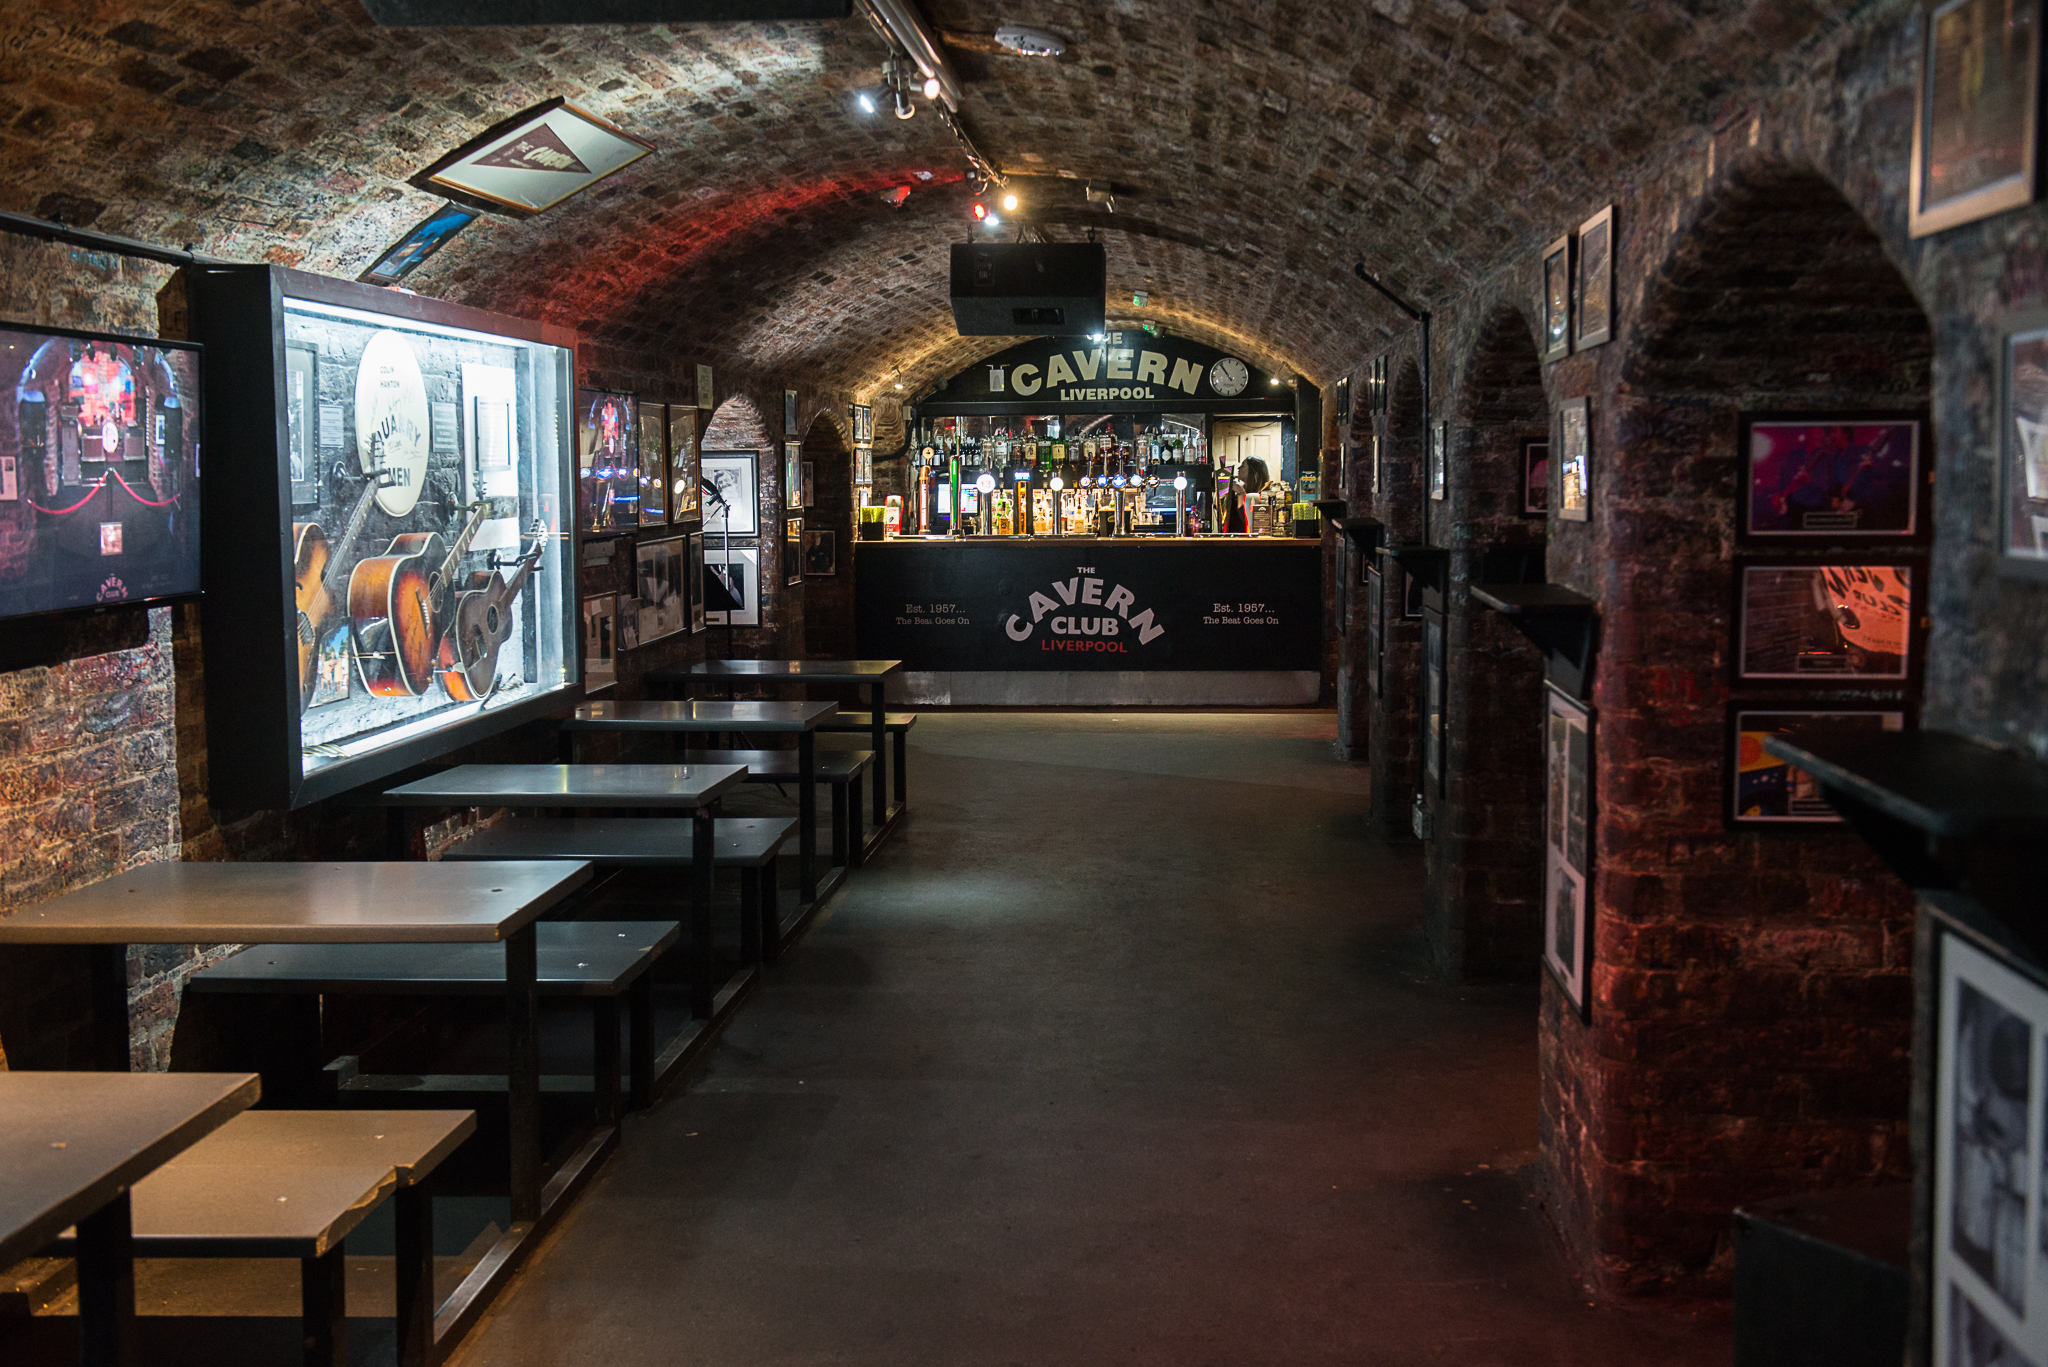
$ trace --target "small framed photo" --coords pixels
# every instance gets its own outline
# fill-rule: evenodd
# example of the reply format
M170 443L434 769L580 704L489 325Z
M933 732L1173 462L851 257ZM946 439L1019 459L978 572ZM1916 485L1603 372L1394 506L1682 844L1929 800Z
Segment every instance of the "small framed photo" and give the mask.
M784 411L783 416L783 431L786 436L798 436L798 391L791 389L785 389L783 396Z
M802 556L803 572L806 576L821 578L836 577L836 530L805 530L802 535Z
M637 638L642 645L687 630L689 623L686 571L688 549L685 538L671 538L657 541L641 541L635 547L635 586L637 597Z
M1612 337L1614 260L1613 243L1613 206L1609 205L1585 221L1578 230L1572 308L1574 327L1574 349L1579 350L1606 343Z
M2000 570L2023 577L2048 580L2048 311L2019 314L2003 325L2001 343L2001 435L1997 449Z
M1428 481L1428 497L1433 501L1443 501L1447 495L1447 423L1439 422L1432 426L1430 435Z
M1918 672L1921 566L1917 563L1846 559L1798 561L1748 560L1738 563L1734 661L1736 684L1901 688Z
M383 252L357 279L362 282L382 286L397 284L449 242L457 234L481 216L478 210L449 202L427 216Z
M668 429L667 405L643 402L639 404L640 458L638 477L640 526L662 526L668 523L667 435Z
M782 551L786 586L797 586L803 582L804 576L802 557L803 520L798 517L784 520L784 538Z
M1568 234L1549 245L1543 252L1541 272L1543 335L1543 360L1553 361L1569 355L1571 348L1571 239Z
M759 536L758 459L754 451L700 453L700 465L704 490L704 530L708 533L747 537Z
M783 485L786 506L790 508L800 508L804 506L802 471L802 446L800 441L784 442Z
M1446 711L1447 670L1446 665L1446 632L1442 614L1433 609L1426 609L1424 614L1422 676L1424 720L1423 741L1423 771L1430 787L1440 795L1444 785L1447 716Z
M760 571L758 550L752 547L707 548L704 556L706 605L705 620L711 626L756 626L760 624Z
M581 388L577 392L578 415L577 442L581 528L586 535L614 535L639 525L638 500L639 436L634 395Z
M697 388L696 405L700 410L709 410L715 408L713 366L698 363L696 367Z
M1922 475L1922 421L1912 414L1743 415L1740 430L1745 487L1739 532L1744 541L1761 544L1807 545L1833 541L1910 541L1920 535L1926 482Z
M1524 516L1541 518L1546 515L1549 503L1549 458L1550 442L1547 438L1527 439L1521 443L1521 459L1522 482L1521 511Z
M666 440L669 518L673 524L698 518L702 510L695 434L697 409L689 405L671 404L667 406L668 419Z
M1926 13L1909 179L1909 235L1926 236L2032 202L2036 194L2042 33L2042 0L1937 0Z
M1551 685L1547 685L1544 743L1546 788L1545 827L1544 962L1570 1003L1583 1017L1589 1010L1588 980L1592 945L1589 911L1592 795L1591 709Z
M1752 702L1730 704L1731 759L1727 787L1729 825L1737 827L1806 826L1841 822L1822 797L1818 783L1810 774L1764 751L1764 742L1773 735L1795 735L1804 730L1855 729L1898 731L1908 727L1908 711L1903 703L1834 703L1808 708Z
M654 146L556 97L512 116L428 167L413 179L413 184L520 217L530 217L565 200L647 155Z
M1558 439L1559 494L1556 512L1561 520L1587 522L1590 516L1590 411L1588 398L1567 399L1560 405Z
M704 632L707 625L705 562L705 535L701 532L692 532L687 537L686 583L690 606L690 630L692 634Z
M609 593L582 598L583 666L584 691L588 694L612 687L616 681L617 621L617 596Z

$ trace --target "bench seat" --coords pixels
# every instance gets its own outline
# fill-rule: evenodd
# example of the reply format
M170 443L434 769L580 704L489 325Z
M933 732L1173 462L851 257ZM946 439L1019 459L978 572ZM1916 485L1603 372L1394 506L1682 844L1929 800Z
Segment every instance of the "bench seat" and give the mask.
M893 767L890 783L895 803L907 807L907 734L918 718L915 712L884 712L884 729L891 738L890 762ZM826 719L817 730L821 737L852 735L873 736L872 713L853 711L839 711ZM828 747L820 747L820 755L830 752Z

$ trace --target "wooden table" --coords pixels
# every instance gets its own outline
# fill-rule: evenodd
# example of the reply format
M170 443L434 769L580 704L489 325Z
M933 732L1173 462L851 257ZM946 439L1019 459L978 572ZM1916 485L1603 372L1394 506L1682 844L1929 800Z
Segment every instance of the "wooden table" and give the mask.
M260 1085L255 1074L136 1074L0 1071L0 1267L45 1248L65 1228L76 1224L81 1362L93 1366L136 1362L130 1189L143 1177L211 1133L259 1099Z
M855 685L868 687L871 718L871 747L874 753L872 825L878 839L890 820L885 723L885 680L902 669L902 661L849 659L821 660L749 659L745 660L706 660L680 671L657 671L649 676L650 684L686 686L697 681L719 681L731 686L747 681L759 681Z
M599 731L631 731L670 734L716 734L741 731L796 735L799 764L799 837L801 901L812 904L818 899L819 877L816 841L815 730L837 710L834 703L735 702L705 703L653 701L649 702L604 702L578 705L571 719L561 724L562 732Z
M699 1017L710 1018L716 989L712 913L714 840L713 803L745 780L746 768L736 765L605 765L469 764L385 791L381 799L385 804L440 807L571 808L650 808L683 810L693 818L691 949L692 1009ZM489 862L469 867L494 867Z
M148 864L0 919L0 943L91 946L90 1001L95 1066L110 1073L129 1069L126 955L130 944L503 942L505 955L509 1045L510 1194L514 1221L537 1219L540 1211L539 1060L535 920L592 877L589 864L554 861L499 862L221 863Z

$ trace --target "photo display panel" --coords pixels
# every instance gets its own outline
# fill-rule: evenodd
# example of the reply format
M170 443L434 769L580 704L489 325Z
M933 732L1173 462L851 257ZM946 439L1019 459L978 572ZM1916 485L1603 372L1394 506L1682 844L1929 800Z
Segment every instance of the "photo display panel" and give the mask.
M291 472L302 776L441 729L496 706L570 684L577 660L566 597L574 580L564 549L574 521L574 490L562 488L569 353L564 349L288 297L283 319L287 350L307 357L286 376L308 392L288 407Z
M192 595L200 590L199 488L201 423L198 349L153 340L0 328L0 374L12 399L0 417L0 618Z

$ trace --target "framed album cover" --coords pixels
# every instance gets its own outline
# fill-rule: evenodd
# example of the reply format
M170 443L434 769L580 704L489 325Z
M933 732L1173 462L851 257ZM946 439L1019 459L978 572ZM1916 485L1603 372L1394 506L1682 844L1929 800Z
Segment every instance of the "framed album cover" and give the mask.
M1574 329L1574 351L1606 343L1612 338L1614 261L1613 242L1613 206L1609 205L1585 221L1578 230L1572 306Z
M664 526L669 521L668 508L669 482L666 473L668 467L667 436L669 425L667 404L641 402L639 406L640 464L637 481L639 494L639 526Z
M1593 765L1591 747L1592 710L1551 685L1545 685L1545 828L1544 963L1572 1006L1584 1017L1589 1007L1588 981L1592 948L1589 909Z
M438 161L413 178L413 184L519 217L530 217L565 200L647 155L654 146L557 97L512 116Z
M1909 174L1909 235L1918 238L2032 202L2037 186L2042 27L2042 0L1939 0L1926 11Z
M1428 497L1433 501L1443 501L1447 495L1447 423L1440 422L1432 425L1430 433L1428 480Z
M1908 542L1920 537L1927 482L1923 477L1922 421L1912 414L1744 414L1739 428L1744 480L1739 532L1741 540L1756 544L1809 545L1833 542Z
M752 538L760 533L757 454L751 451L700 453L700 465L704 499L704 530L709 533Z
M804 577L802 558L803 552L803 520L799 518L785 519L782 553L786 586L792 587L802 584Z
M1997 498L1999 568L2004 572L2031 579L2048 579L2048 311L2035 311L2011 316L2002 326L2000 348L2001 423L1996 455L1999 471Z
M790 508L800 508L804 506L804 495L802 477L802 446L799 441L784 442L783 485L786 506Z
M1582 522L1588 521L1590 516L1590 411L1588 398L1581 397L1564 401L1560 407L1558 439L1559 495L1557 510L1559 519Z
M758 549L751 547L710 547L705 553L706 622L712 626L756 626L760 624L760 570Z
M1569 235L1558 239L1545 249L1542 256L1541 273L1543 336L1543 360L1553 361L1569 355L1571 348L1571 239Z
M695 520L701 516L701 497L696 440L697 409L689 405L671 404L667 406L666 450L669 518L672 524Z
M1522 476L1521 509L1523 516L1544 518L1549 505L1549 460L1550 442L1547 438L1527 439L1521 443L1521 472Z
M1737 563L1734 659L1736 684L1802 685L1823 687L1902 688L1918 673L1920 596L1923 576L1921 563L1844 558L1823 560L1747 560Z
M836 577L836 530L805 530L802 534L802 557L804 574L810 577Z
M635 547L635 587L637 598L637 638L644 644L687 630L689 625L689 603L687 594L686 569L688 550L686 539L678 537L654 541L639 541Z
M357 279L362 282L382 286L396 285L444 246L457 234L480 216L479 210L448 202L427 216L389 247Z
M1796 735L1803 730L1856 729L1899 731L1909 724L1908 708L1902 703L1831 703L1806 707L1771 703L1739 702L1730 704L1730 766L1726 785L1730 826L1757 827L1838 824L1841 820L1821 795L1818 782L1808 773L1764 751L1764 741L1774 735Z
M616 683L616 665L617 595L608 593L583 597L582 602L583 662L584 693L588 695L610 688Z

